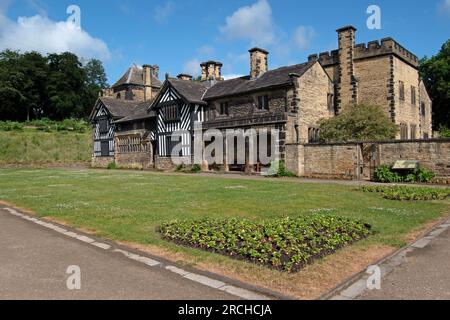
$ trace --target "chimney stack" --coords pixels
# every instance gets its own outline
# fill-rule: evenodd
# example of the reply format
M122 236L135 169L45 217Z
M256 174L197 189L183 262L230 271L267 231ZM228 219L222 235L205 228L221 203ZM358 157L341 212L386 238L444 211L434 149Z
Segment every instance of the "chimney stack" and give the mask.
M223 65L222 63L215 61L208 61L201 64L202 73L201 80L202 81L222 81L223 79L221 75L221 69Z
M188 74L179 74L177 77L179 80L190 81L193 79L193 76L192 76Z
M153 65L152 70L153 68L153 75L157 80L159 77L159 71L160 69L158 65Z
M269 52L263 49L258 48L254 48L249 50L250 54L250 75L252 79L254 79L258 78L268 71L268 58Z
M337 86L337 112L339 113L343 106L354 104L358 102L358 85L354 73L354 56L355 52L356 28L352 26L347 26L337 30L339 47L339 80Z
M147 101L152 99L152 79L153 67L149 65L145 64L147 65L143 65L144 94L144 100Z

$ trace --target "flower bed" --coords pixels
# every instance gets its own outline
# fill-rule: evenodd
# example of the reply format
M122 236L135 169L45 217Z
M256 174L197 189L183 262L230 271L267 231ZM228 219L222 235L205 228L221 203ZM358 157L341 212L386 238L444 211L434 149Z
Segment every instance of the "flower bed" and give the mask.
M413 187L400 186L380 187L365 187L367 186L359 188L364 192L381 193L385 199L403 201L420 201L441 200L445 199L450 196L450 188L444 189L433 188Z
M207 250L240 259L244 259L278 269L291 272L297 271L315 259L328 255L349 244L367 237L371 232L371 226L355 220L333 216L313 215L293 219L287 218L265 221L257 223L242 219L224 219L218 220L206 219L191 221L175 221L163 224L159 230L164 239L183 245Z

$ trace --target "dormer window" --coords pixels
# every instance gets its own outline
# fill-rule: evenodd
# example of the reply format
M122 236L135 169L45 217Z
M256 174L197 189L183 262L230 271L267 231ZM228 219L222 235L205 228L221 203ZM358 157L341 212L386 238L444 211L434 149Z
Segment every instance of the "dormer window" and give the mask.
M259 96L258 99L258 109L262 110L266 110L269 111L269 99L268 95L263 95L265 96Z

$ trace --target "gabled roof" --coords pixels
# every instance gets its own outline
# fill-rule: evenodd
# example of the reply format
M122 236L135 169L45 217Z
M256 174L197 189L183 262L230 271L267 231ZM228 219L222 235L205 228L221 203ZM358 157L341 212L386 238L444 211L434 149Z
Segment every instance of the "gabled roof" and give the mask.
M252 80L250 76L246 76L234 79L219 82L210 88L206 93L203 98L205 100L245 93L281 86L293 84L290 75L291 74L296 74L301 76L317 62L315 61L284 67L268 71L260 77Z
M91 113L90 117L91 121L101 106L103 106L107 109L111 116L115 119L119 119L127 116L133 113L135 109L139 102L133 101L123 100L110 97L100 97Z
M136 65L132 65L125 73L112 87L117 87L123 85L138 85L142 86L144 85L144 81L143 68L139 67ZM159 87L161 86L161 81L152 75L152 86Z
M151 118L156 117L156 113L153 111L147 111L152 103L149 101L145 102L143 102L139 104L135 107L133 113L115 122L118 123L122 123L134 121L147 119Z
M208 87L205 83L197 81L182 80L176 79L167 79L170 83L175 89L187 102L197 104L207 104L202 100L203 96L207 90Z
M206 91L208 87L207 83L195 81L187 80L181 80L172 78L168 78L164 83L162 88L153 102L149 107L149 109L156 108L162 97L166 92L168 88L172 87L187 103L206 105L206 102L202 98Z

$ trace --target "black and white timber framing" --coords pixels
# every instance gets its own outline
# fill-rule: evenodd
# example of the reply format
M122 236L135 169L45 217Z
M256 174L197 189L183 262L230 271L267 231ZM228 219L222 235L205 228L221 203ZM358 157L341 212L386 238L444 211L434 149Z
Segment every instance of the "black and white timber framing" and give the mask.
M182 146L182 151L176 156L185 157L191 157L193 154L193 148L194 126L196 122L204 122L207 118L207 111L206 106L197 104L187 100L167 81L153 106L157 114L157 131L156 135L158 155L161 157L171 157L174 146L179 144L181 138ZM177 137L178 141L173 141L172 136Z
M114 140L115 134L115 128L114 119L111 115L106 107L102 105L98 110L93 120L94 128L93 134L94 136L93 151L95 157L114 157L115 153L115 144Z

